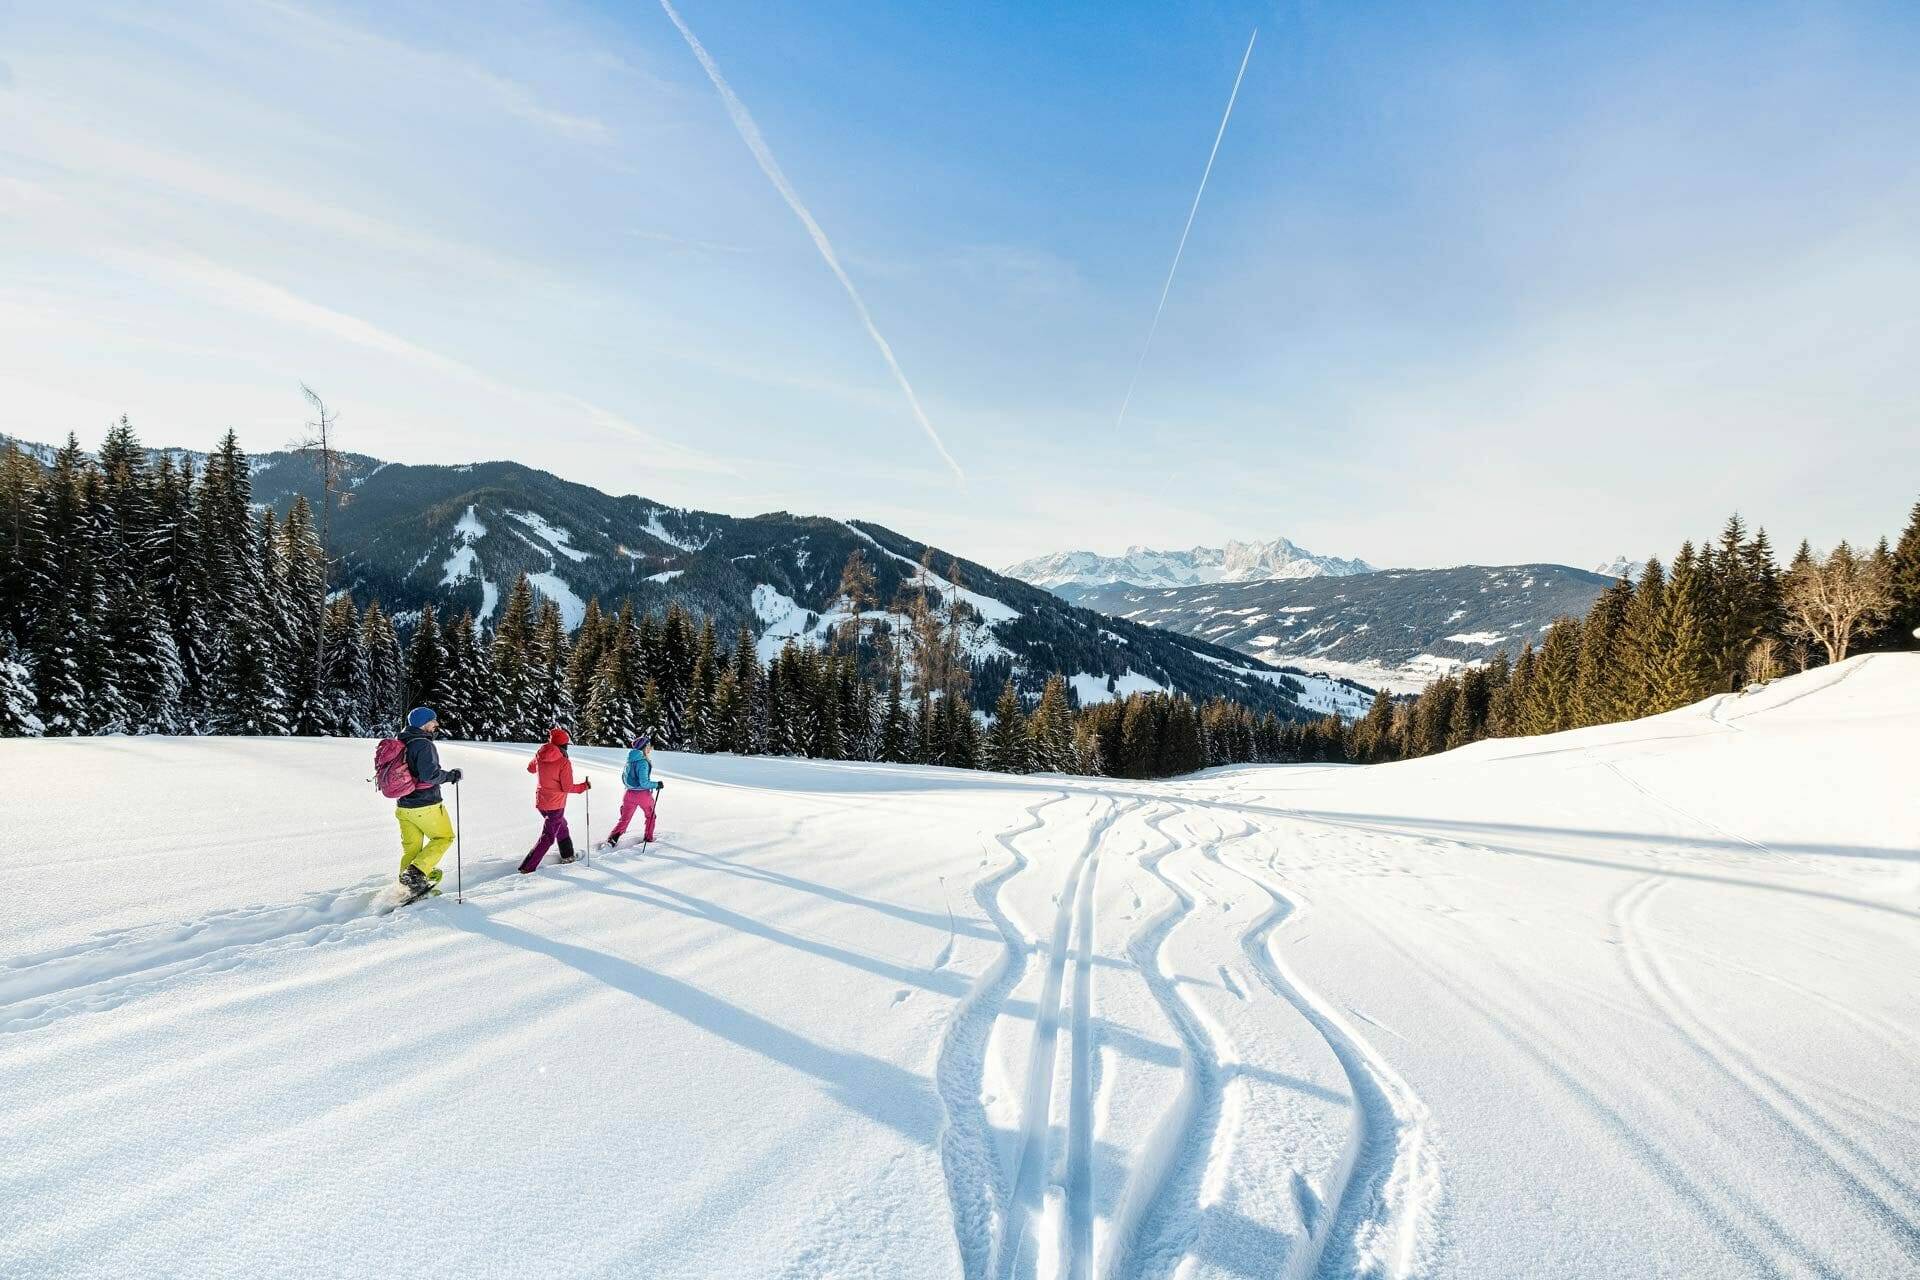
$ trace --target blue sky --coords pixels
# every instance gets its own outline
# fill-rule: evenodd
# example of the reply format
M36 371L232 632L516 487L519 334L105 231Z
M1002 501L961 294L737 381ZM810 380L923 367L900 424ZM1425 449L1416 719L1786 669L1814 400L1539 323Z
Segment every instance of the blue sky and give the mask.
M1401 566L1666 554L1737 505L1781 539L1867 537L1895 529L1920 489L1920 10L1910 5L1068 5L678 4L842 262L965 480L949 470L801 222L770 181L659 3L424 6L190 2L166 6L21 3L0 12L0 431L92 441L122 411L155 443L202 446L233 425L250 448L276 448L300 433L303 378L337 405L349 447L406 462L515 458L612 490L741 514L779 508L876 519L990 563L1067 547L1177 546L1284 534L1315 550ZM1249 33L1260 38L1124 427L1114 424Z

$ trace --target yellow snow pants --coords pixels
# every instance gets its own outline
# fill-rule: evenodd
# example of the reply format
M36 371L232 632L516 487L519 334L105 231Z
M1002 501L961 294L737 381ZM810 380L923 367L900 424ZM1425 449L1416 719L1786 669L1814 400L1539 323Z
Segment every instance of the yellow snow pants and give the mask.
M397 807L395 812L400 832L402 852L399 869L403 874L409 866L417 866L423 874L431 874L446 851L454 843L454 831L444 803L417 808Z

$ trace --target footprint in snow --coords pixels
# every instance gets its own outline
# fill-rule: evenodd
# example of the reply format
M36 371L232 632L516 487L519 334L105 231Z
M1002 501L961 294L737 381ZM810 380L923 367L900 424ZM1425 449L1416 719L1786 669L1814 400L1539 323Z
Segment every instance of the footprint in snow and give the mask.
M893 996L891 1002L891 1007L897 1007L911 997L912 993L910 989L903 988L896 991Z

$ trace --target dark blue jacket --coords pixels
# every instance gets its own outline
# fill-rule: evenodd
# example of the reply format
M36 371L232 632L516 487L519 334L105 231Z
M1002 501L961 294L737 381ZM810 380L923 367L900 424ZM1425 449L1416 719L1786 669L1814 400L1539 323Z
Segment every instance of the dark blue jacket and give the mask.
M398 737L405 746L407 765L417 783L427 785L396 801L397 808L429 807L443 803L439 785L447 780L448 775L441 767L436 747L431 736L419 729L410 727Z

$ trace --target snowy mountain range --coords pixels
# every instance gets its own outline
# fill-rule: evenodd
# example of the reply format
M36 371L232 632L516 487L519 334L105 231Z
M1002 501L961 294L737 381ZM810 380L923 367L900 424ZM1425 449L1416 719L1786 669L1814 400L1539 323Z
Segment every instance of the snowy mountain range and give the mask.
M1090 551L1066 551L1035 557L1007 567L1004 573L1048 590L1122 583L1146 587L1175 587L1224 582L1340 576L1372 572L1372 566L1360 560L1314 555L1281 536L1265 543L1230 541L1222 548L1197 547L1184 551L1161 551L1135 545L1120 556L1103 556Z
M1645 561L1630 559L1624 556L1618 556L1611 560L1594 567L1593 572L1608 578L1636 578L1644 566Z
M1204 639L1293 668L1336 674L1400 692L1415 692L1436 678L1506 651L1511 657L1561 615L1581 616L1613 578L1561 565L1534 564L1384 571L1346 576L1151 589L1118 584L1095 588L1069 587L1077 602L1134 621Z
M768 657L789 639L820 645L848 615L838 591L843 566L857 548L875 571L878 605L864 616L897 629L905 621L893 606L929 547L876 523L776 512L747 518L677 508L639 496L613 496L513 462L415 467L352 454L345 459L348 497L333 516L333 539L345 582L359 599L379 599L404 626L426 603L454 616L470 610L479 624L491 621L520 573L575 626L591 600L658 611L672 602L714 618L723 631L747 625ZM955 599L973 672L976 705L989 705L1008 675L1033 692L1055 671L1067 677L1082 704L1159 688L1202 699L1221 695L1286 718L1364 712L1372 691L1336 678L1286 672L1232 649L1094 612L935 548L927 586L937 601ZM298 494L318 503L316 472L307 459L289 452L253 457L254 500L284 512Z

